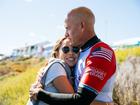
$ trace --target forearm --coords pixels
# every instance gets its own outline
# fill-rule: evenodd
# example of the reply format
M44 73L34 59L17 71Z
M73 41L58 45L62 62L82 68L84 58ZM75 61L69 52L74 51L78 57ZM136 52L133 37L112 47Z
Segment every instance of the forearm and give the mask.
M38 96L37 94L37 99L44 101L46 103L53 105L88 105L93 101L96 96L97 95L92 92L88 90L84 89L79 89L79 92L74 94L69 94L55 93L47 92L43 90L39 91Z

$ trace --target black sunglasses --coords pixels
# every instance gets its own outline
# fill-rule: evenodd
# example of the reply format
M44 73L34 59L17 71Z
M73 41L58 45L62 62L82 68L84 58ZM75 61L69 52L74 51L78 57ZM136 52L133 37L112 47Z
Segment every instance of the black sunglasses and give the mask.
M70 50L71 49L67 46L64 46L62 49L63 53L68 53ZM72 53L73 52L77 54L79 52L79 48L78 47L74 47L73 45L72 49Z

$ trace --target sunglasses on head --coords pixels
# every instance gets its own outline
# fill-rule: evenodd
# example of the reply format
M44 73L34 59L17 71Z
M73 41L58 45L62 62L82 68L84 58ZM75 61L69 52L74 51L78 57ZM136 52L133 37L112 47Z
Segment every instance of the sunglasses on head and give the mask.
M70 50L71 49L67 46L64 46L62 49L63 53L68 53ZM77 47L72 47L71 51L77 54L79 52L79 48Z

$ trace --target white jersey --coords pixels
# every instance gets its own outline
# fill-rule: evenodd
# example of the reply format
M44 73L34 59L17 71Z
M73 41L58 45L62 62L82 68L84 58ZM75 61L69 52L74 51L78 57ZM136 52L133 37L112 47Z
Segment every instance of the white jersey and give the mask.
M87 45L80 53L79 59L77 64L75 68L75 90L77 90L78 86L81 87L85 87L93 91L98 94L96 98L94 99L97 101L107 102L111 102L113 101L112 96L114 82L115 78L115 74L116 68L115 66L116 64L113 50L107 45L105 43L101 42L96 42L92 47L93 42L90 41ZM87 72L93 71L89 74L92 74L93 77L88 81L88 76L85 76L85 78L81 80L84 76L83 76L85 73L85 71L89 71ZM94 63L90 65L90 66L86 63ZM103 62L105 66L103 68L102 66ZM105 77L105 75L108 75L108 78ZM98 61L98 62L95 61L99 60ZM98 65L100 66L95 66ZM94 38L96 38L95 36ZM95 42L95 39L94 40ZM106 63L107 62L109 63Z

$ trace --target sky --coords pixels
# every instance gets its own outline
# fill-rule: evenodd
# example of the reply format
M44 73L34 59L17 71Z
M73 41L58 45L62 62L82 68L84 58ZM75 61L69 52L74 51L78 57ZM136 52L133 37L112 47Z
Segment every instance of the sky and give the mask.
M55 43L58 38L64 35L65 31L64 25L64 21L67 14L70 10L76 7L84 6L90 8L93 12L95 16L96 20L95 25L95 31L98 37L103 41L109 44L111 44L114 42L121 40L132 38L140 37L140 0L0 0L0 54L10 54L12 50L18 48L23 47L26 45L30 45L38 43L44 41L49 41L53 43Z

